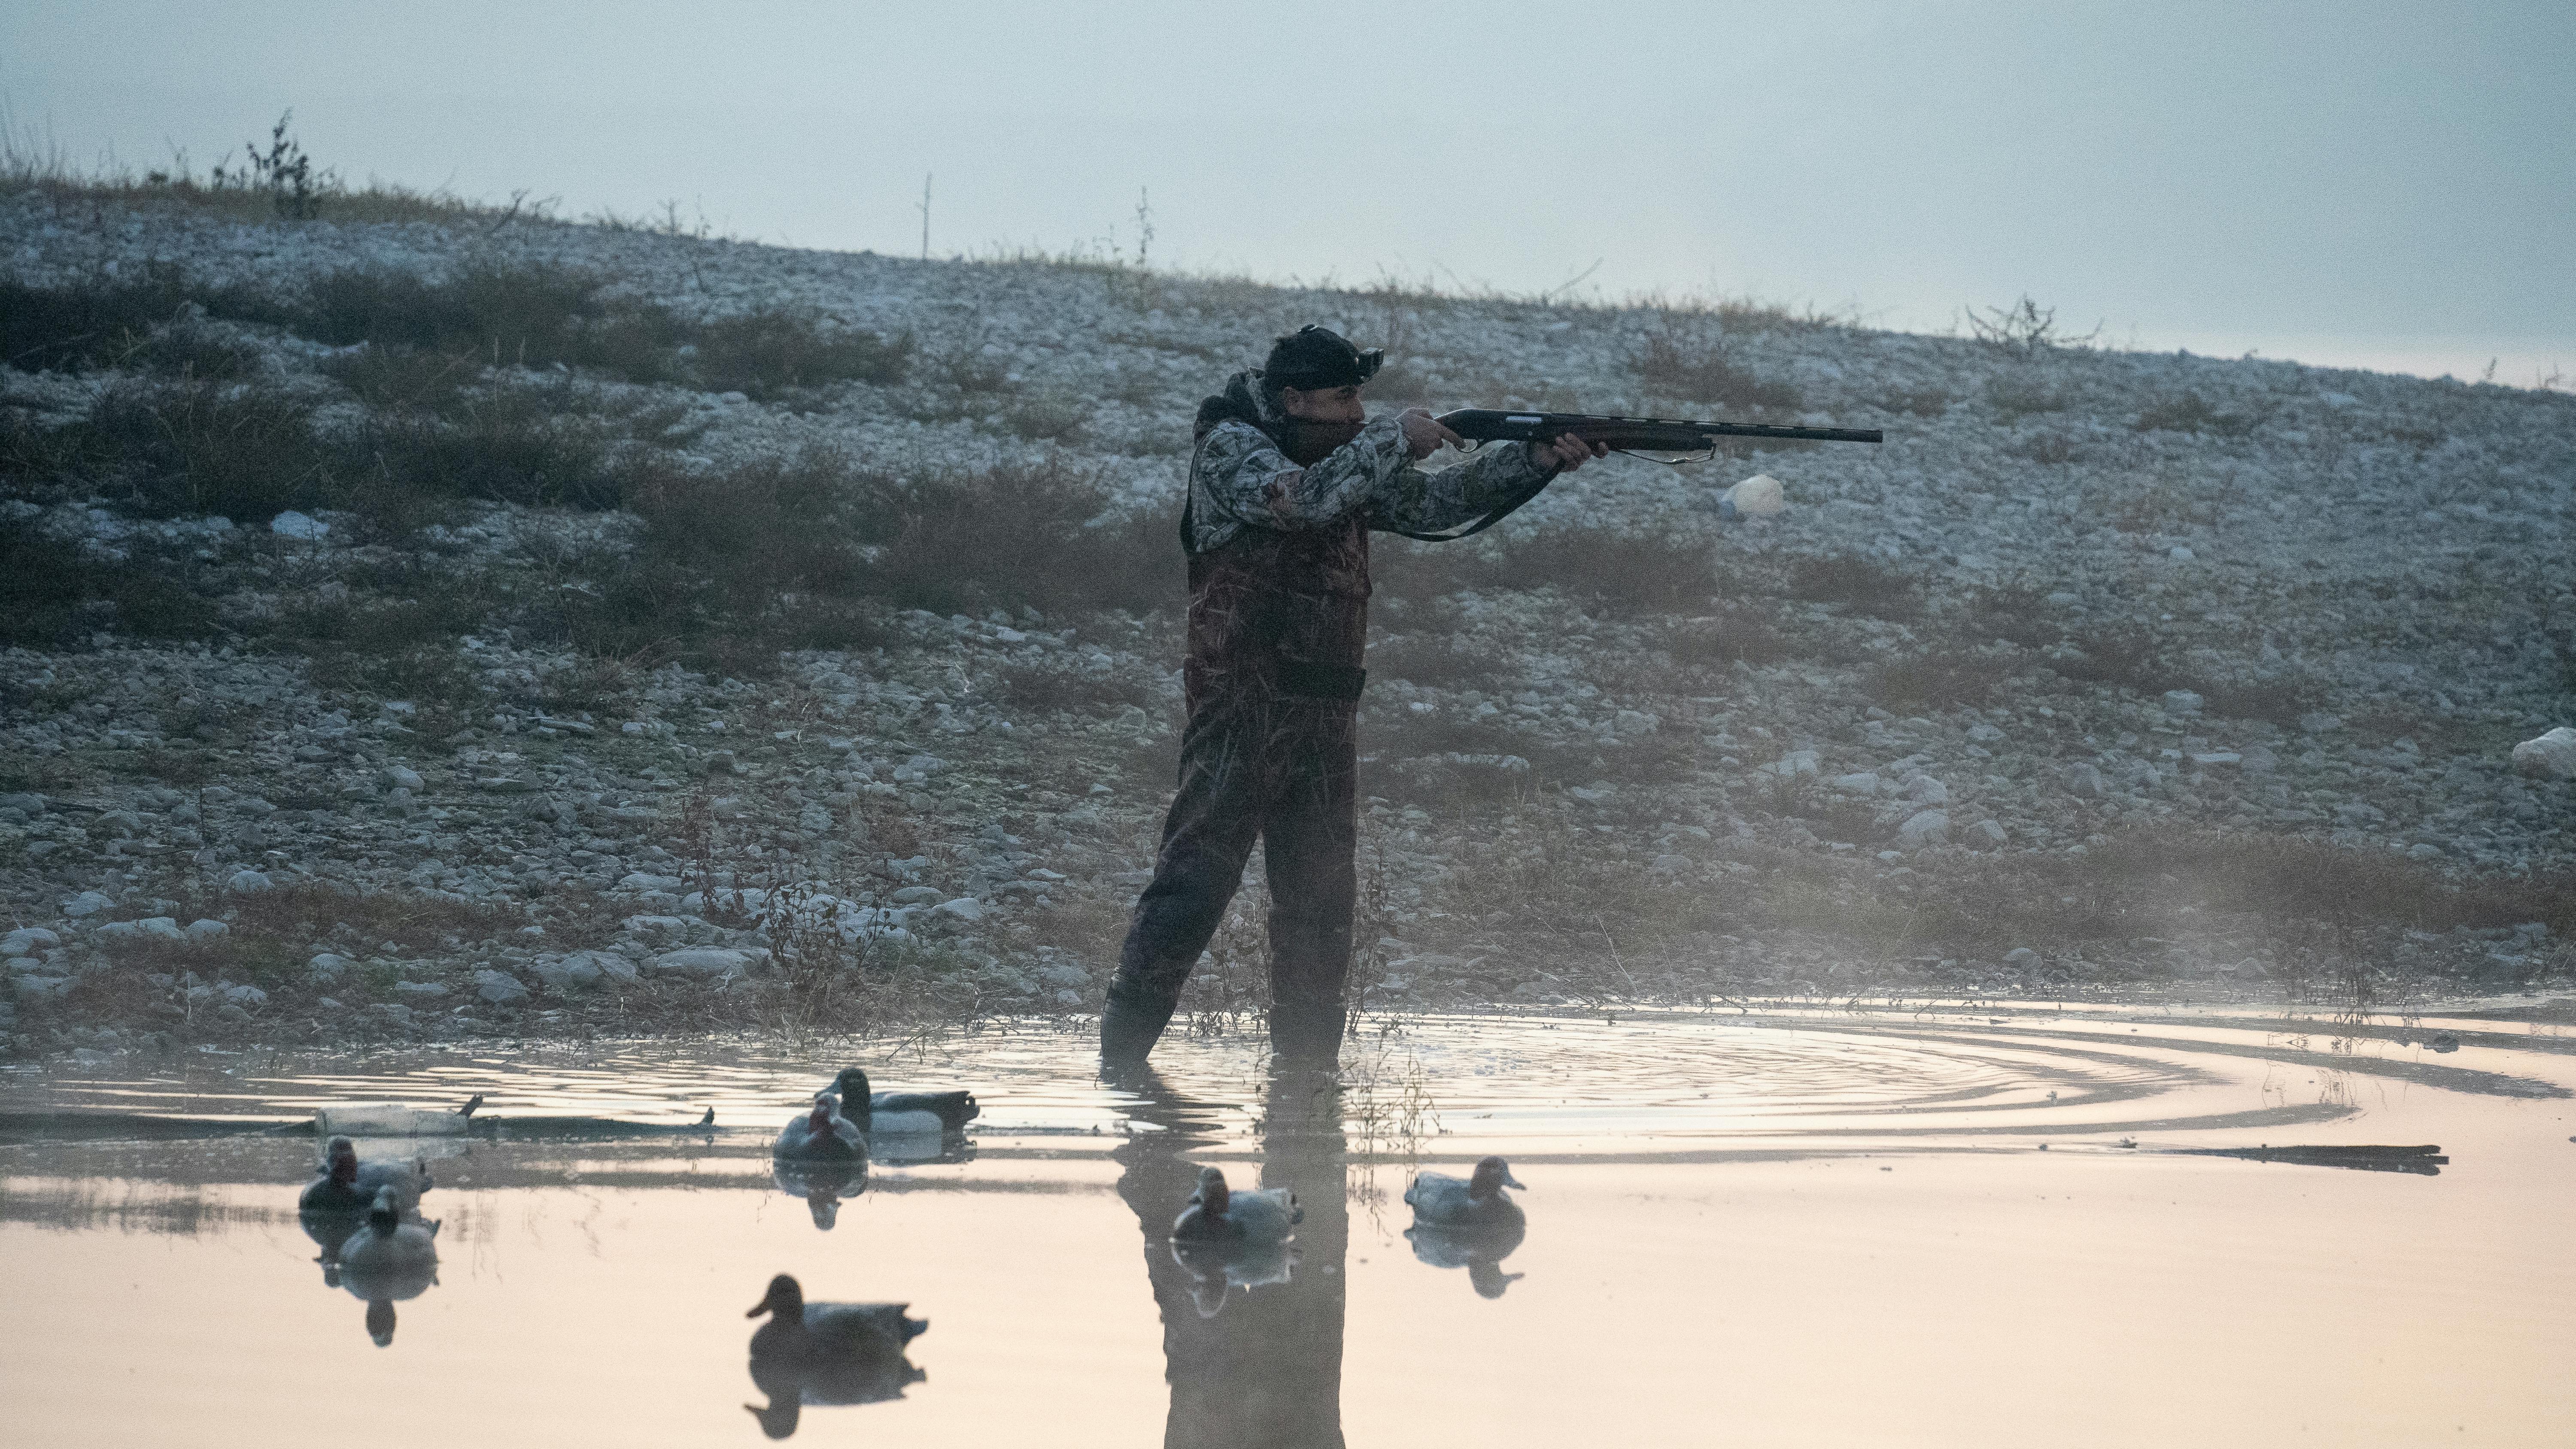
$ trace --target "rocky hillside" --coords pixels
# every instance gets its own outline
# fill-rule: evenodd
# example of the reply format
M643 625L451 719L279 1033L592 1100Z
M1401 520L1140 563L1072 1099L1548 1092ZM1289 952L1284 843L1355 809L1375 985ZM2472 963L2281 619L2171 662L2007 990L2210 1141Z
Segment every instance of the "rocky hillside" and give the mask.
M1621 457L1574 475L1493 535L1440 549L1382 544L1365 736L1363 983L1367 1008L1814 993L2244 992L2359 1003L2564 984L2576 959L2576 763L2515 745L2576 717L2576 396L2295 366L2062 346L2034 324L1990 339L1900 335L1748 305L1618 307L1255 285L1068 262L922 262L464 214L440 224L243 223L207 208L26 190L0 201L0 898L14 998L0 1024L17 1053L188 1041L424 1038L1077 1013L1096 1002L1165 800L1178 722L1176 505L1192 405L1281 331L1312 319L1391 350L1373 403L1530 406L1882 427L1887 444L1752 450L1674 467ZM1258 865L1191 1003L1212 1030L1260 1009ZM1778 517L1728 520L1721 490L1758 472L1786 486Z

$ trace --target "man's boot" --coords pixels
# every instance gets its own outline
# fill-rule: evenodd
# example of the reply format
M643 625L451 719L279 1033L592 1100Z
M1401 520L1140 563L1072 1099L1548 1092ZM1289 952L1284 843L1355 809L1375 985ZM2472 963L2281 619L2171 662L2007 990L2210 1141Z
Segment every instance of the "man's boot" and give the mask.
M1101 1070L1106 1077L1141 1067L1169 1021L1174 1007L1170 1004L1139 1003L1112 993L1104 1006L1101 1022Z

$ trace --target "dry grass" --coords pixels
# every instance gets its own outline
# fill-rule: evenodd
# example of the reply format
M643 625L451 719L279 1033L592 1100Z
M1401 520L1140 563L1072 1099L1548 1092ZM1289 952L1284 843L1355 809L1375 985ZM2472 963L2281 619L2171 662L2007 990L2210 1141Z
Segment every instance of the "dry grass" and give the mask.
M1901 714L1913 714L1981 703L2000 687L2014 667L2010 659L1998 656L1955 652L1935 652L1869 669L1863 680L1864 692L1879 705Z

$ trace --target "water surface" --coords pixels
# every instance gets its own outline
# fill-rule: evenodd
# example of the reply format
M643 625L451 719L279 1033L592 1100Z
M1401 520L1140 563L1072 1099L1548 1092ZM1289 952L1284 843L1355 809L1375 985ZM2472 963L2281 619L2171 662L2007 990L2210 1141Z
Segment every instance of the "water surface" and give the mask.
M14 1311L0 1321L7 1443L48 1444L756 1444L783 1431L813 1443L1288 1445L1398 1442L1857 1444L2564 1444L2576 1419L2575 1040L2505 1018L2347 1024L2015 1006L1963 1011L1428 1018L1352 1045L1339 1080L1276 1074L1239 1038L1168 1043L1155 1080L1112 1087L1091 1078L1084 1037L988 1031L865 1062L883 1086L972 1086L985 1109L963 1142L890 1144L860 1183L774 1173L767 1137L840 1063L718 1048L389 1056L354 1064L212 1056L162 1075L8 1080L0 1110L112 1112L240 1125L358 1101L447 1105L481 1092L498 1134L366 1147L434 1153L437 1283L373 1307L342 1282L293 1209L316 1149L309 1135L21 1141L0 1148L0 1246ZM754 1382L744 1312L781 1270L819 1299L902 1300L933 1323L902 1370L853 1385ZM1299 1193L1308 1214L1288 1255L1181 1262L1163 1239L1202 1164ZM1409 1235L1402 1186L1422 1166L1459 1174L1487 1151L1511 1158L1529 1224L1517 1243ZM2444 1155L2363 1172L2195 1154L2286 1145L2439 1145ZM716 1127L621 1137L509 1128L542 1116L678 1129L714 1108Z

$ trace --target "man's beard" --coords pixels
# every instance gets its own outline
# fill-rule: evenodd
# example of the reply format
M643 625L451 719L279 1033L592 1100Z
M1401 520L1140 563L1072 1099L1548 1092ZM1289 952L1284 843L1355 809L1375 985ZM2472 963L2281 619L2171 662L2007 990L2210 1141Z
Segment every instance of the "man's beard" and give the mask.
M1364 424L1362 420L1330 421L1290 418L1285 421L1283 428L1283 453L1300 468L1312 466L1355 439Z

